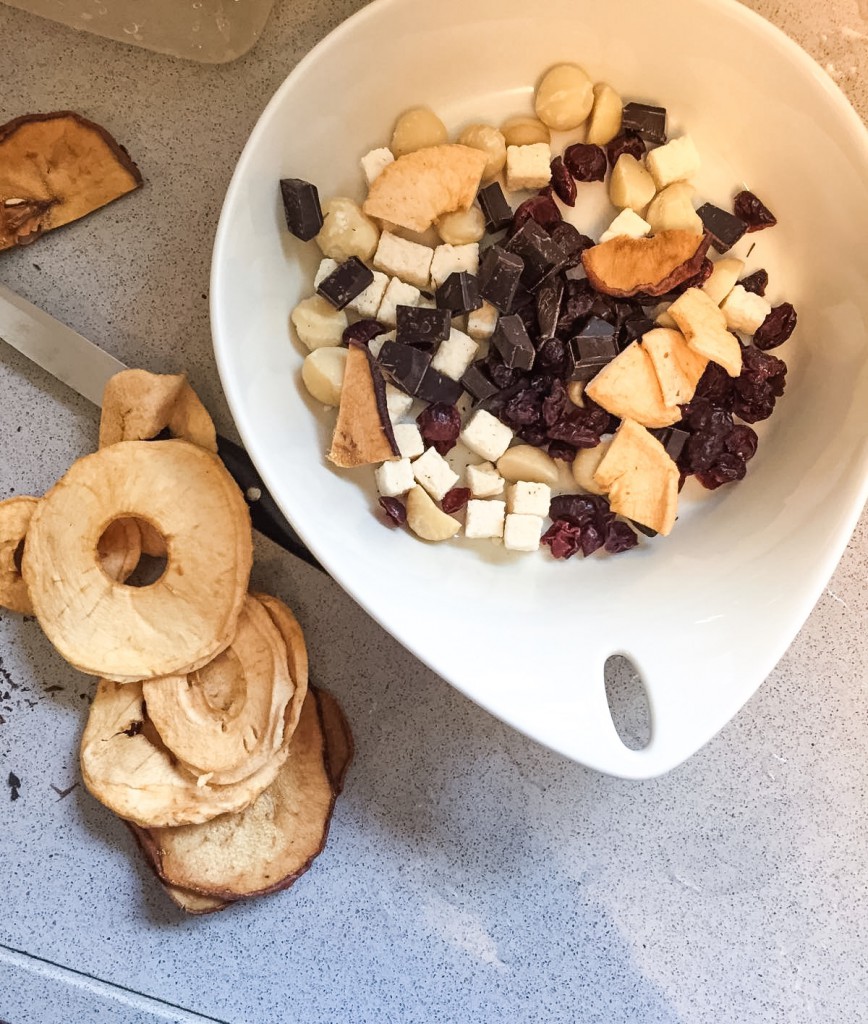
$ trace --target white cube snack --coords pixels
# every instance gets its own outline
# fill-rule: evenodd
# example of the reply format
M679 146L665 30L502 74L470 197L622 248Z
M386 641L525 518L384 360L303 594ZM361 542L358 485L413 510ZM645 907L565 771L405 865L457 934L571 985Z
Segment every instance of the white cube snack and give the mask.
M430 268L430 277L432 286L437 289L453 273L465 271L477 275L479 266L479 243L469 243L462 245L441 244L435 248Z
M407 457L382 463L375 471L375 478L378 491L383 497L396 497L405 493L415 486L415 480L411 463Z
M396 340L396 331L392 330L375 336L368 342L368 348L372 356L376 359L379 355L382 348L385 343L390 340Z
M471 499L467 505L465 525L465 536L475 539L492 538L501 538L504 532L505 510L505 502L501 500L483 500Z
M393 430L396 442L402 459L413 459L423 454L425 447L419 428L415 423L395 424Z
M479 409L474 413L460 434L460 438L466 447L484 459L495 463L507 449L514 436L512 430L487 411Z
M434 500L440 501L448 491L452 489L459 480L459 475L455 473L444 458L432 447L412 463L413 474L416 480Z
M380 147L369 152L362 157L360 162L368 185L370 186L379 175L385 167L394 162L395 158L391 150L386 147Z
M490 339L495 329L499 315L499 311L487 301L483 300L483 305L478 309L471 311L467 317L467 332L470 337L478 341L482 341Z
M431 362L431 367L435 370L454 380L460 380L474 359L478 350L478 344L467 335L453 327L450 331L449 338L441 342Z
M676 182L689 180L700 170L701 160L697 149L690 135L684 135L648 152L646 159L646 166L653 179L658 191Z
M551 148L547 143L542 142L521 146L507 146L506 184L508 191L515 191L529 189L533 190L545 187L551 180L551 163L552 159Z
M397 277L393 277L386 288L376 316L381 322L391 327L395 327L397 323L396 310L398 305L417 306L422 295L419 289L402 281Z
M389 283L389 276L378 271L374 271L372 283L347 304L347 309L364 318L375 318Z
M390 383L385 385L387 409L390 419L394 424L409 413L414 401L413 396L404 393ZM382 345L381 339L387 339L390 335L379 335L369 344L369 348L376 357ZM374 341L381 342L375 354L373 351ZM394 341L395 332L389 332Z
M339 265L337 261L330 258L326 257L321 260L314 279L314 289L318 288L322 281L332 273Z
M473 496L477 498L490 498L503 493L505 481L496 468L491 462L484 462L478 465L468 465L466 471L467 484Z
M538 550L542 532L543 520L541 516L518 513L511 513L506 516L503 535L504 545L507 549L515 551L530 552Z
M547 484L523 481L519 481L507 487L507 506L510 513L524 514L543 517L548 516L551 500L551 489Z
M626 208L619 213L599 239L600 243L605 242L613 238L623 236L634 238L640 238L650 234L651 226L640 216L630 208Z
M374 267L386 273L420 289L428 288L434 251L429 247L385 231L381 235L373 260Z
M772 308L770 304L764 297L748 291L742 286L737 284L732 289L722 303L720 307L726 318L727 328L732 331L753 335L769 314Z

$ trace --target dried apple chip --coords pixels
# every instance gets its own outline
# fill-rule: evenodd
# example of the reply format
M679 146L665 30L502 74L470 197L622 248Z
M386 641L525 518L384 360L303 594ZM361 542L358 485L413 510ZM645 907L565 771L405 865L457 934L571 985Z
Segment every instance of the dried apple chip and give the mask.
M710 244L710 236L697 234L690 230L673 229L662 231L651 237L634 238L620 235L585 250L582 254L582 261L588 278L597 290L616 297L628 297L641 292L654 296L663 295L697 274Z
M100 424L99 443L100 448L122 441L153 439L166 430L173 437L189 441L211 452L217 453L216 431L212 419L183 374L175 375L158 375L139 369L123 370L111 378L104 389Z
M234 900L275 892L289 887L311 864L324 847L336 795L329 772L323 726L316 693L310 690L302 708L299 724L289 748L289 756L272 785L242 813L222 815L203 825L153 829L140 839L163 883L222 900Z
M21 570L35 613L49 639L65 659L84 672L124 682L195 671L230 645L245 596L252 562L252 536L248 509L239 489L217 457L188 442L175 440L158 442L130 441L110 446L77 461L41 501L31 519ZM102 570L96 546L111 521L129 516L151 522L168 542L167 566L159 580L148 587L132 588L113 580Z
M331 462L342 468L351 468L389 460L399 455L387 406L384 380L367 347L353 344L349 346L337 420L328 457Z
M662 391L650 357L638 342L633 342L601 370L585 387L585 394L610 413L621 418L629 418L649 427L663 427L671 425L681 419L681 411L678 407L665 404Z
M642 347L649 355L658 379L665 404L669 406L681 405L691 401L698 383L704 372L708 362L706 358L689 347L683 335L677 330L666 328L656 328L646 333L641 340Z
M740 342L727 328L725 316L709 295L700 288L688 288L667 310L684 335L689 347L707 360L711 360L722 366L731 377L738 377L742 368L742 354Z
M20 569L26 536L31 519L39 503L39 499L27 496L17 496L0 502L0 606L21 614L28 615L33 614L33 608Z
M142 176L124 148L104 129L75 113L66 111L20 117L0 127L0 250L32 243L45 232L79 219L141 186Z

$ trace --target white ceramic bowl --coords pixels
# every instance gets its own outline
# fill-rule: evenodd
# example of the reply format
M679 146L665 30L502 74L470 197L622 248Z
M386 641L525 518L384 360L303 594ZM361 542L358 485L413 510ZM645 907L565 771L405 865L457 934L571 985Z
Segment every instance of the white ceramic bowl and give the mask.
M211 297L214 341L221 379L243 440L277 502L333 578L406 647L469 697L518 729L579 762L622 777L647 778L672 768L698 749L740 709L783 654L822 591L855 525L868 488L868 245L868 146L864 127L835 85L793 42L748 9L727 0L596 0L436 0L377 0L334 31L298 65L268 105L243 152L226 198L215 245ZM582 63L594 80L608 80L626 97L664 104L677 125L688 126L705 160L698 192L724 204L743 180L769 201L780 222L776 230L755 235L761 264L772 270L771 298L792 300L800 315L798 333L778 353L789 362L788 386L743 483L722 488L683 512L673 533L626 555L558 563L546 556L514 556L490 546L421 543L406 532L385 529L376 516L371 472L336 473L324 460L329 427L300 385L301 352L290 339L287 315L299 299L310 293L319 251L287 235L278 196L277 179L292 175L316 182L322 197L363 194L358 157L387 140L395 117L409 105L430 104L453 130L476 118L492 121L531 110L532 87L546 67L563 60ZM604 688L604 662L621 652L639 668L650 698L653 736L645 750L627 750L613 727Z

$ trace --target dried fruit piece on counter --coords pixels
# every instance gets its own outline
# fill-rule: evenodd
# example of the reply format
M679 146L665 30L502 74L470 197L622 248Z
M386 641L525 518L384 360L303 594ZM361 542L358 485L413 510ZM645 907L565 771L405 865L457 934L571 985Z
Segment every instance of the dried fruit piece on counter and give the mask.
M683 230L667 230L648 238L615 237L584 251L582 255L582 262L589 280L598 291L618 297L628 297L641 292L653 296L663 295L698 273L710 244L710 236Z
M211 452L217 453L216 431L212 419L183 374L173 375L153 374L141 369L131 369L119 372L108 381L104 390L99 435L99 447L103 448L121 441L154 439L166 429L174 437L189 441Z
M263 605L248 595L241 613L235 638L228 649L194 674L169 676L146 682L142 688L147 714L168 750L194 775L207 777L210 784L225 785L235 783L259 770L273 757L283 742L285 729L294 730L302 700L297 700L294 715L284 716L296 688L288 671L286 647L275 624Z
M741 347L738 338L728 331L726 318L723 312L705 292L697 288L689 288L670 306L668 311L692 349L699 354L721 365L731 377L738 377L742 367Z
M399 455L386 401L385 384L379 369L366 346L354 344L348 350L338 417L327 458L342 469L386 461Z
M103 128L73 112L64 111L19 117L0 127L0 250L31 243L45 232L77 220L141 186L142 176L124 148Z
M203 895L230 902L287 889L308 868L324 846L344 764L351 755L351 741L339 739L345 728L331 720L334 712L329 709L332 752L327 749L323 715L316 692L311 689L304 703L298 727L289 748L289 756L273 783L245 810L198 825L142 830L136 834L146 854L163 882Z
M252 560L252 537L249 512L244 497L218 457L188 442L173 440L116 443L78 460L40 502L29 524L21 571L40 625L61 656L83 672L125 682L196 670L227 648L232 641L248 584ZM171 541L165 572L153 585L134 589L120 586L102 570L96 546L108 523L125 517L144 519Z
M33 615L33 608L21 572L21 559L30 522L39 502L38 498L27 496L17 496L0 502L0 607L25 615Z
M610 505L613 511L665 535L671 531L676 518L679 474L678 467L666 452L662 444L641 425L630 419L624 419L594 475L596 483L607 491Z
M605 367L585 386L585 395L614 415L623 418L630 418L645 426L652 427L662 427L674 424L681 418L681 410L676 406L666 406L660 386L651 358L638 342L633 342Z
M365 214L417 232L424 232L443 214L470 207L476 196L487 161L487 155L479 150L460 145L439 145L418 150L400 157L384 168L372 184L362 208Z

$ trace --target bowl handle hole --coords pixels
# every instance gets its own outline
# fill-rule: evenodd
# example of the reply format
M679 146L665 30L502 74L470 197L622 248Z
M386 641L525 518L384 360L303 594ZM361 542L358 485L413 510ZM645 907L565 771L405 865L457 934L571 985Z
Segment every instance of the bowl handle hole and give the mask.
M650 706L645 686L640 673L630 659L622 655L612 655L606 661L604 670L606 695L609 709L616 731L623 744L630 750L641 750L648 746L652 737L652 723Z

